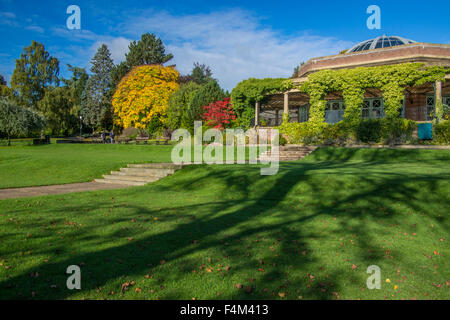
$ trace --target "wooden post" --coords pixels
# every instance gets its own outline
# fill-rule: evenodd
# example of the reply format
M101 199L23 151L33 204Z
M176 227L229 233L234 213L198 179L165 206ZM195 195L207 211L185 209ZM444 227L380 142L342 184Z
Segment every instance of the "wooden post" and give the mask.
M299 124L301 120L301 116L300 113L301 107L298 107L297 121Z
M442 111L443 113L442 107L443 109L442 96L442 82L440 81L436 81L435 84L435 106L436 110L435 111L438 123L442 115Z
M279 120L278 122L279 116L279 111L277 108L275 111L275 126L278 126L279 124Z
M283 122L284 120L285 119L289 119L289 96L288 92L285 92L284 95L284 105L283 118Z
M259 124L259 120L260 106L260 102L258 101L256 101L255 108L255 126L256 128Z

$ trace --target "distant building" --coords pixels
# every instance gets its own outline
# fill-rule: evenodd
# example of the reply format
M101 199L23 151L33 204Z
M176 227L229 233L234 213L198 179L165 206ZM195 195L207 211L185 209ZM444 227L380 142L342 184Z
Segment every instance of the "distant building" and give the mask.
M356 45L344 53L311 59L299 68L298 75L292 82L299 84L307 80L309 75L320 70L331 69L346 69L360 67L367 67L408 63L423 63L427 66L442 66L450 68L450 45L442 44L420 43L397 36L383 36L364 41ZM289 112L291 122L303 122L308 120L309 96L296 90L269 96L255 111L255 118L260 119L260 125L269 126L281 125L283 112ZM410 87L406 89L401 110L402 117L417 121L427 121L431 120L429 115L434 111L436 99L442 99L444 104L450 105L450 83L435 82L437 83L427 83L421 86ZM379 118L384 117L384 107L381 89L367 89L361 114L362 118ZM325 96L327 103L325 114L325 121L329 123L335 123L343 119L345 107L343 99L339 92Z

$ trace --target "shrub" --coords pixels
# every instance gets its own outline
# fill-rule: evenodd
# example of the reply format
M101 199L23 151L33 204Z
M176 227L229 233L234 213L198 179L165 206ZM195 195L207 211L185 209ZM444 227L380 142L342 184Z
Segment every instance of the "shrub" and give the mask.
M288 123L284 122L279 128L280 131L286 139L288 143L293 144L322 144L324 140L324 129L326 128L327 124L324 123L320 124L308 122L298 123Z
M374 142L380 142L382 135L382 131L383 127L380 119L365 119L360 121L356 131L356 136L358 140L365 143Z
M159 117L164 124L166 120L167 105L170 95L178 89L178 85L177 81L179 74L173 67L164 67L160 65L145 65L134 68L121 80L113 97L112 102L114 109L116 125L126 128L133 127L140 129L145 129L150 123L153 117Z
M224 99L226 96L224 91L220 87L216 80L212 80L207 83L203 85L200 89L196 91L194 96L193 96L188 109L185 114L185 116L182 120L182 126L187 129L189 129L191 133L193 133L194 127L194 121L201 121L204 111L203 107L210 104L210 103Z
M343 121L333 124L329 124L324 130L324 138L325 144L342 144L346 142L349 138L350 136L354 135L354 128L347 123Z
M413 132L417 125L414 121L406 119L400 118L385 118L381 120L382 124L382 131L384 142L387 144L394 144L405 143L412 140L412 136Z
M206 126L211 127L218 129L225 129L226 127L230 127L232 120L233 122L236 118L234 111L230 102L230 98L226 98L223 100L213 102L208 105L203 107L204 113L202 117L206 121Z
M167 124L170 129L175 130L182 127L182 119L186 119L186 113L193 98L196 93L201 86L196 83L191 81L180 85L179 89L169 97L167 113L168 117Z
M450 142L450 121L443 121L438 124L433 126L434 130L433 137L436 142L440 144L449 144Z

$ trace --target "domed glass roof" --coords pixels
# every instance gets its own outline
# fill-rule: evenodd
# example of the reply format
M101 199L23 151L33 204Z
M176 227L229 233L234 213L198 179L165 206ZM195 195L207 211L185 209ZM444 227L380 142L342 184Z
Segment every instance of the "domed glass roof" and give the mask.
M374 39L367 40L360 43L356 45L347 51L347 53L363 51L375 49L384 48L402 45L413 43L416 41L409 40L398 36L387 36L383 35Z

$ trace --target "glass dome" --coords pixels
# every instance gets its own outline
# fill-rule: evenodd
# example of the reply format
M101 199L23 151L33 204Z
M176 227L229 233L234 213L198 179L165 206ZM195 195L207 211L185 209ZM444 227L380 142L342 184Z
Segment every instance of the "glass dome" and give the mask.
M415 43L414 41L397 36L387 36L383 35L374 39L367 40L360 43L349 49L347 53L363 51L375 49L384 48Z

